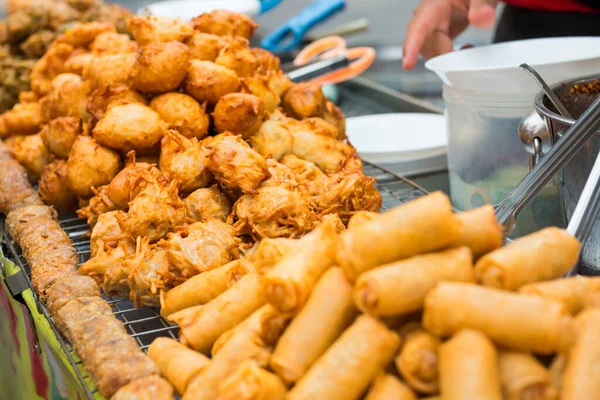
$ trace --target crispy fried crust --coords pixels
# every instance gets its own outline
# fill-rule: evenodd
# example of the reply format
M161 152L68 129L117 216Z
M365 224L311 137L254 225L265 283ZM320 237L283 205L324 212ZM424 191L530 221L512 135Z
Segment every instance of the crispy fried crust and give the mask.
M20 207L43 204L37 193L33 188L27 179L27 175L23 167L13 158L5 144L0 141L0 172L0 202L0 213L6 214Z

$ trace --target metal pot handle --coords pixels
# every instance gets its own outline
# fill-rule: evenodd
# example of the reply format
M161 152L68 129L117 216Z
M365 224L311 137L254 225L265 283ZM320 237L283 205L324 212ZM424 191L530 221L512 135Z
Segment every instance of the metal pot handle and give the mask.
M530 171L551 148L554 141L551 132L544 119L543 120L535 110L521 120L518 129L521 141L525 149L530 155Z

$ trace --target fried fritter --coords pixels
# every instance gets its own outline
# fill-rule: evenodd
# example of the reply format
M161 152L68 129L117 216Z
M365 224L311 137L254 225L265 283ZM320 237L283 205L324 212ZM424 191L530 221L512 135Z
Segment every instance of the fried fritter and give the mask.
M293 84L288 76L281 71L273 72L268 73L265 77L267 81L267 84L270 90L275 93L280 99L284 94Z
M222 97L217 104L213 113L214 127L218 133L229 131L235 135L240 135L245 139L249 138L258 131L266 117L266 115L263 101L259 98L250 94L240 93L231 93Z
M80 76L87 76L90 66L96 56L93 54L86 52L85 53L75 54L70 57L65 63L65 73L71 73L76 74Z
M253 48L252 51L257 60L257 72L262 75L265 75L271 72L280 72L280 59L272 53L267 50L260 48Z
M10 110L3 114L3 122L8 135L30 135L39 132L41 126L44 122L44 118L41 104L37 102L31 103L18 103Z
M74 211L77 207L77 200L76 195L71 189L68 184L67 175L67 160L55 160L44 167L39 183L39 193L40 197L45 204L54 206L59 212L69 212Z
M75 48L86 48L99 34L106 32L116 32L116 28L111 23L95 22L89 22L85 23L77 23L72 28L68 29L56 39L56 43L64 43L72 46Z
M99 249L103 247L105 249L113 249L117 247L119 240L126 238L126 236L118 224L116 217L116 211L108 211L98 216L97 223L92 227L90 238L90 256L91 258L95 257Z
M77 137L83 133L83 125L82 120L74 117L60 117L50 121L42 130L40 133L42 141L51 153L60 158L68 158L72 147Z
M294 173L291 168L271 158L267 159L268 170L270 174L270 178L264 181L260 185L260 187L277 186L283 187L292 190L297 188L298 182Z
M162 276L157 272L168 269L168 261L166 251L162 248L156 245L150 245L146 238L138 237L136 243L136 252L134 257L125 261L126 267L130 272L128 278L128 282L130 289L130 299L133 300L135 307L160 307L159 288L168 290L168 285L165 287Z
M56 33L50 30L45 29L34 33L31 35L23 42L19 46L19 48L25 57L32 59L37 59L42 57L50 45L57 37Z
M106 193L108 185L99 187L98 189L92 187L92 193L95 195L88 200L84 198L78 198L80 208L77 212L78 218L85 219L89 226L93 228L97 222L99 216L118 209L118 208L109 198Z
M142 47L138 53L136 61L130 73L129 79L131 83L131 87L136 90L143 93L163 93L175 90L181 83L186 76L189 65L189 48L181 42L175 41L159 43L152 43Z
M251 18L241 14L224 10L216 10L209 13L205 13L192 19L193 28L198 31L206 33L210 33L221 36L240 36L247 39L251 38L254 31L259 26L253 22Z
M59 74L66 72L65 62L71 57L73 51L73 47L67 44L54 42L49 48L42 58L37 61L32 68L30 77L32 90L40 97L41 97L49 93L52 89L51 81Z
M283 156L280 162L284 165L291 169L295 179L299 185L303 185L308 182L314 181L318 179L326 178L326 175L322 172L320 168L313 163L299 158L292 154Z
M179 19L157 16L134 16L129 19L127 26L132 33L136 41L141 47L151 43L176 41L183 42L191 36L193 32L193 28L190 24Z
M185 92L193 97L201 103L206 102L213 107L218 102L221 97L227 94L237 92L241 86L240 80L234 71L209 61L191 60L188 72L184 82Z
M220 52L226 45L228 41L228 38L198 31L194 31L193 35L184 42L188 47L190 51L190 59L194 59L214 62L217 58Z
M346 133L346 122L345 117L343 113L340 108L330 101L327 101L325 113L323 114L322 118L329 123L333 125L337 128L338 132L338 136L336 137L340 140L343 140L347 138Z
M128 35L108 31L98 35L89 46L91 52L95 55L104 55L137 52L138 46L136 42L131 40Z
M231 211L231 204L227 197L218 189L217 185L214 185L209 188L201 188L191 193L184 201L188 217L201 222L209 218L214 218L225 222Z
M160 115L162 119L168 123L175 129L188 138L193 138L202 139L208 134L210 119L201 105L193 97L180 93L167 93L156 97L150 102L150 107Z
M255 150L265 158L270 157L276 160L280 160L284 155L292 152L293 144L293 138L287 126L286 122L273 118L273 113L270 119L263 123L257 133L250 138L250 143L253 149Z
M215 62L217 64L235 71L239 77L250 77L254 75L257 67L257 60L249 46L248 40L239 37L235 37L230 39L226 46L221 50Z
M114 107L121 105L131 104L135 103L140 104L147 105L147 100L145 96L131 89L127 86L121 85L116 86L108 86L93 91L87 105L88 111L98 120L102 118L106 112L110 111Z
M112 86L123 85L127 83L131 71L136 61L137 53L124 53L120 54L113 54L97 56L92 60L85 77L88 79L93 89L97 89Z
M59 74L52 82L53 89L42 103L43 113L46 118L51 119L62 117L73 117L82 119L87 122L91 117L87 110L88 97L91 92L91 88L89 82L83 80L80 76L73 74Z
M130 152L128 155L128 161L126 165L111 181L106 187L106 194L112 203L114 203L118 209L126 210L131 197L131 189L134 183L142 173L147 172L158 178L160 175L160 171L151 164L144 162L136 162L135 152Z
M243 92L251 94L259 98L263 101L265 110L268 113L274 112L280 104L281 99L275 91L269 87L268 81L267 77L255 75L256 76L241 79Z
M31 182L37 182L40 178L45 166L52 162L53 157L44 144L39 133L35 135L21 136L14 136L11 138L15 138L18 140L12 141L8 140L6 144L8 145L11 153L18 162L24 167Z
M245 193L256 193L256 189L263 180L269 175L265 159L255 151L239 136L234 136L227 133L216 135L206 148L210 150L207 156L207 166L213 173L216 179L232 189L240 189Z
M285 114L290 117L300 120L306 118L323 116L326 109L326 99L321 89L320 85L308 82L293 85L284 95L282 104Z

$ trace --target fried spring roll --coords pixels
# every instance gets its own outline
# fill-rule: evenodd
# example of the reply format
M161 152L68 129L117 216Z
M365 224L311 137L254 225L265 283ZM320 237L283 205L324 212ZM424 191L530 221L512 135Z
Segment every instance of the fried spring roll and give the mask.
M214 343L221 334L233 328L265 303L265 296L262 282L257 273L249 273L233 286L207 304L189 308L170 315L169 319L177 323L180 327L180 339L182 343L204 353L209 353Z
M580 242L564 230L551 227L518 239L506 246L498 249L484 256L476 263L475 271L478 281L484 285L509 290L516 290L525 284L559 278L570 270L577 261L580 248Z
M439 367L441 400L502 400L496 348L485 335L475 330L465 329L455 334L451 339L440 346L439 351Z
M0 213L7 214L19 208L43 204L37 192L28 181L26 171L12 156L7 146L0 140Z
M400 381L392 375L383 373L380 373L375 379L371 386L371 387L364 400L415 400L418 398L413 391L405 384Z
M380 213L371 211L361 210L354 213L348 222L348 229L352 229L358 226L370 221L375 218L375 220Z
M594 277L575 276L567 278L551 281L534 283L525 285L518 290L522 293L534 295L561 302L568 310L571 314L575 315L586 307L597 305L600 298L600 277Z
M265 280L267 301L280 311L295 314L303 307L315 285L324 272L334 264L338 237L334 218L326 216L323 223L310 233L298 240L297 249L286 254L265 276Z
M284 400L286 397L287 389L280 379L274 374L263 369L253 361L245 361L225 380L218 386L219 400Z
M350 280L355 281L360 274L375 267L418 255L442 249L452 245L457 241L462 232L461 221L452 211L450 201L447 196L440 192L435 192L383 213L340 234L340 243L338 248L337 257L338 262Z
M51 315L56 316L58 315L58 311L72 300L82 297L100 297L100 291L96 282L90 277L75 274L58 281L47 290L47 306Z
M500 352L498 356L500 376L505 399L510 400L554 400L558 398L558 392L552 385L550 372L538 361L531 354L518 352Z
M357 313L352 301L352 286L346 279L342 270L338 266L330 269L322 276L305 306L293 320L280 339L271 358L270 366L286 384L292 384L298 381L310 367L327 349L351 323Z
M461 234L458 240L455 244L457 246L467 246L472 250L473 256L476 259L485 254L502 246L504 239L504 233L503 228L496 219L494 207L491 205L486 205L470 211L464 212L457 214L462 223L462 229Z
M549 368L553 387L557 389L560 393L562 386L562 378L567 361L567 357L563 354L557 354L552 361Z
M188 348L177 341L166 337L159 337L154 340L148 349L148 355L157 365L161 373L175 388L180 395L184 394L190 380L196 375L210 364L210 359L204 355Z
M375 316L388 316L408 314L422 309L424 300L427 292L434 288L438 282L447 281L474 282L475 278L473 271L473 267L471 251L468 247L461 247L440 252L417 256L373 269L364 273L357 278L353 293L354 302L360 310Z
M298 239L278 238L265 238L259 242L258 246L254 255L254 262L256 270L260 274L264 274L273 268L286 254L295 249L298 242Z
M397 369L410 387L420 393L427 394L436 394L439 390L438 365L438 349L441 341L435 336L421 328L417 328L410 332L405 336L405 340L399 355L395 358L395 364Z
M71 327L101 315L111 316L112 312L110 307L101 297L81 297L70 301L59 310L53 317L55 323L57 327L70 342L73 343L73 336L71 332Z
M575 343L568 353L567 360L562 380L561 400L600 399L600 380L598 377L598 371L600 371L600 343L598 339L598 335L600 331L600 308L593 308L584 311L577 316L575 324L576 326L576 334Z
M332 399L341 400L358 398L365 390L371 381L393 358L400 344L400 339L395 333L387 329L383 323L367 315L363 315L358 318L331 346L313 365L288 394L288 400L306 400Z
M535 296L507 292L496 289L478 286L473 284L442 282L426 296L422 322L425 328L436 335L444 337L449 336L465 328L477 329L485 334L497 344L512 350L531 351L542 354L549 354L567 349L572 341L572 318L562 304Z
M243 332L235 335L225 343L222 349L213 357L209 366L204 369L191 380L182 400L195 400L199 399L208 400L212 400L218 398L218 390L219 384L231 374L243 361L252 360L262 367L267 365L270 353L265 347L261 340L255 336Z
M170 400L174 399L173 387L169 383L159 376L153 375L132 382L120 388L110 400Z
M165 318L178 311L191 307L208 303L222 293L231 287L245 275L251 271L251 267L250 263L242 259L238 259L222 266L195 276L165 293L161 298L161 314Z

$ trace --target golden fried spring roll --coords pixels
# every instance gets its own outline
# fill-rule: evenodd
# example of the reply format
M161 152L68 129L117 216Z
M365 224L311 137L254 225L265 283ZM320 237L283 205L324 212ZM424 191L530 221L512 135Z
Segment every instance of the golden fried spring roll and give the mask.
M210 359L204 355L188 348L177 341L166 337L159 337L154 340L148 349L148 356L155 362L163 376L174 386L178 393L182 395L185 391L190 380L194 376L210 364Z
M340 234L340 243L338 248L337 259L347 276L352 281L356 280L360 274L375 267L417 255L439 250L452 245L458 240L462 231L460 218L453 214L449 198L441 192L435 192L383 213Z
M219 336L224 332L231 329L259 308L266 302L262 282L257 273L249 273L233 286L207 304L189 308L170 315L169 319L177 323L180 327L180 339L182 343L204 353L208 353Z
M405 337L405 340L399 355L395 358L395 364L397 369L410 387L420 393L427 394L433 394L437 393L439 389L438 368L438 349L441 341L435 336L421 328L409 332Z
M368 222L377 217L381 213L371 211L361 210L353 214L348 223L348 229L352 229L364 223Z
M593 304L595 299L600 299L600 277L594 277L574 276L568 278L555 280L551 281L534 283L525 285L519 289L520 293L535 295L545 298L561 302L568 310L571 314L575 315L584 308Z
M222 334L213 345L212 352L213 358L226 342L238 333L243 332L256 336L267 346L274 346L292 316L281 313L268 303L257 310L238 325Z
M371 386L371 387L364 400L415 400L418 398L409 387L390 374L380 373L375 379Z
M311 366L327 349L350 324L356 315L356 310L353 304L351 295L352 287L346 279L342 270L338 266L330 269L322 276L305 306L292 321L278 342L270 362L271 367L286 384L291 384L297 382Z
M265 238L258 243L258 246L254 255L254 262L256 270L260 274L264 274L274 267L286 254L295 249L298 242L298 239L278 238Z
M558 392L552 385L550 372L537 360L530 353L514 352L500 352L498 356L499 364L500 377L505 399L510 400L554 400L558 398Z
M334 264L338 237L336 230L335 220L326 216L323 223L310 233L299 239L297 249L286 254L265 276L265 280L267 301L280 311L295 314L300 310L308 298L315 285L324 272Z
M600 380L598 376L598 371L600 371L600 341L598 340L600 329L600 308L593 308L584 311L577 316L575 324L576 335L575 342L568 353L567 360L562 380L561 400L600 399Z
M351 325L313 365L288 394L288 400L308 400L331 399L341 400L350 399L357 399L365 390L373 378L390 362L397 351L400 344L400 340L397 334L387 329L383 323L367 315L362 315Z
M449 336L465 328L477 329L485 334L497 344L512 350L531 351L542 354L549 354L567 349L572 341L572 318L562 304L535 296L507 292L465 283L442 282L426 296L422 321L425 328L436 335L444 337Z
M469 211L462 212L457 215L462 223L462 229L461 234L458 240L455 244L457 246L467 246L472 249L473 257L476 259L485 254L502 246L504 239L504 233L502 225L499 224L496 218L493 205L486 205Z
M218 389L219 385L225 379L242 363L247 360L252 360L262 367L267 365L270 353L264 346L261 340L255 336L243 332L234 335L212 359L210 365L204 369L191 380L182 400L210 400L218 398Z
M251 267L250 263L242 259L238 259L217 268L205 272L195 276L186 281L182 284L170 290L163 295L161 299L161 315L166 318L171 314L184 309L195 306L205 304L212 300L232 286L244 276L251 271Z
M550 374L553 387L557 389L560 393L562 386L562 378L567 361L567 357L563 354L557 354L552 361L549 368Z
M484 256L476 263L475 271L478 281L484 285L509 290L516 290L525 284L553 279L560 277L569 271L576 264L580 248L580 242L564 230L558 228L550 227L518 239L504 247L498 249Z
M218 399L221 400L284 400L286 397L287 389L281 380L274 374L263 369L253 361L245 361L226 379L219 385L218 390L219 394Z
M360 275L356 282L353 292L354 303L362 311L377 316L389 316L406 314L422 309L425 295L441 281L451 281L474 282L475 278L473 271L471 251L468 247L461 247L440 252L417 256L373 269Z
M497 352L494 346L485 335L477 331L469 329L463 329L456 334L448 341L441 345L439 349L439 367L441 400L502 400Z

